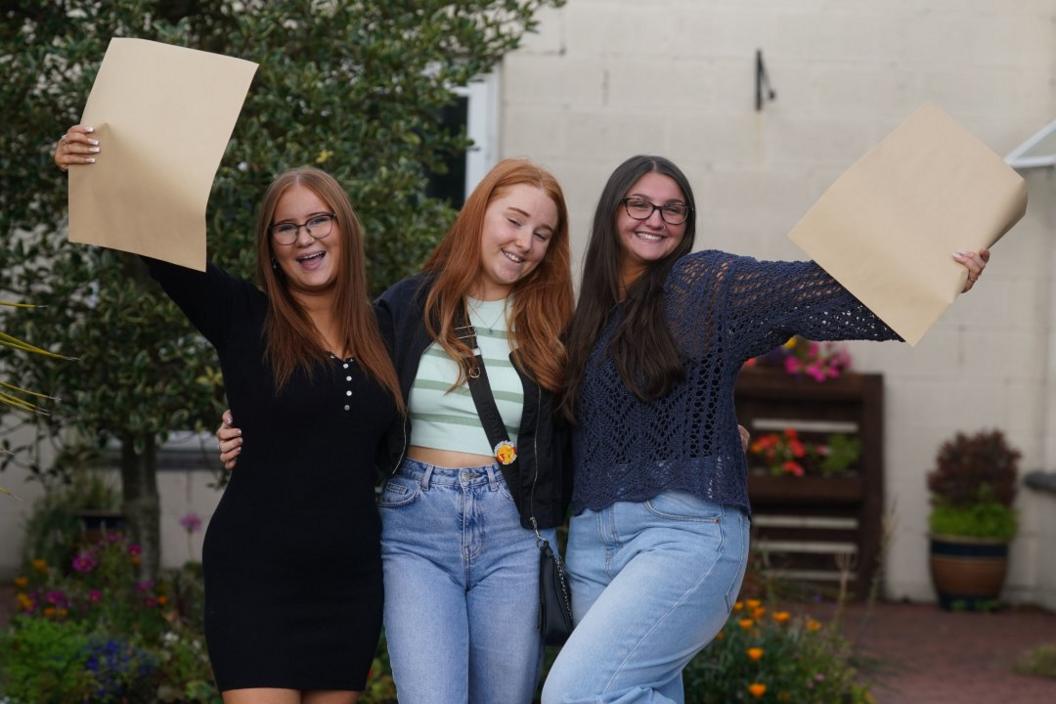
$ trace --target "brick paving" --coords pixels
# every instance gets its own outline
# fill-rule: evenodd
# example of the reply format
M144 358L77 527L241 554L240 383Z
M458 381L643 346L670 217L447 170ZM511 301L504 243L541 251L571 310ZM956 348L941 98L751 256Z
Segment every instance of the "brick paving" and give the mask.
M862 657L862 675L871 685L878 704L1056 704L1056 680L1017 675L1011 666L1029 648L1044 643L1056 643L1056 614L1032 608L1014 608L991 614L949 613L930 605L881 603L869 609L861 605L848 606L843 617L844 631ZM0 628L7 624L14 607L14 592L10 585L0 585ZM811 608L819 618L826 618L831 607Z
M870 613L866 606L849 606L843 619L845 635L858 646L857 651L863 658L862 677L870 683L878 704L1056 704L1056 680L1015 674L1011 666L1031 647L1045 643L1056 643L1056 614L1033 608L1011 608L993 614L944 612L931 604L876 604Z

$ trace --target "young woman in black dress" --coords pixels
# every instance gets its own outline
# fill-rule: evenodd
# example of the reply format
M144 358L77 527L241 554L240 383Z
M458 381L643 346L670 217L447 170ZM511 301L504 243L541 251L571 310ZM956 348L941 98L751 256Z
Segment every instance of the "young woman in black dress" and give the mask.
M399 382L379 332L367 292L361 228L346 194L332 176L304 167L280 174L266 191L257 225L257 275L264 291L211 265L203 273L144 257L152 276L218 351L230 406L256 440L245 452L209 524L203 549L206 640L216 680L226 704L349 704L363 688L379 637L383 604L379 521L374 499L374 454L381 437L403 408ZM60 168L93 163L101 148L88 127L74 126L61 139L53 159Z

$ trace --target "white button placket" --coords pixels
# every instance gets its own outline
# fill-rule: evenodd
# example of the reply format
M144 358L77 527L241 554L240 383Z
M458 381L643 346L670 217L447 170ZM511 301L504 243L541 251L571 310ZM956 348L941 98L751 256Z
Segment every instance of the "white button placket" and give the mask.
M348 413L351 409L351 405L347 402L353 393L350 387L345 391L346 401L344 406L344 410ZM352 376L346 374L345 380L347 384L351 387ZM349 368L349 361L345 361L342 365L343 369L348 370Z

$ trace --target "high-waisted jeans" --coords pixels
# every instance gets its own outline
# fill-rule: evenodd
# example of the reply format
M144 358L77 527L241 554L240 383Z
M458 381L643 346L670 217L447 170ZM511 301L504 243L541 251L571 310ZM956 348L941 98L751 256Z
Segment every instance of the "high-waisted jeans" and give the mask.
M739 590L747 563L750 520L740 510L708 502L685 492L668 491L642 503L618 502L597 512L587 510L572 519L567 555L576 627L550 671L543 692L543 704L668 704L684 702L681 672L695 654L705 647L725 623Z
M385 483L380 501L385 598L384 627L400 704L529 704L536 688L542 649L538 628L538 586L539 552L533 531L524 528L498 466L448 469L406 459L396 474ZM541 533L555 546L553 529Z

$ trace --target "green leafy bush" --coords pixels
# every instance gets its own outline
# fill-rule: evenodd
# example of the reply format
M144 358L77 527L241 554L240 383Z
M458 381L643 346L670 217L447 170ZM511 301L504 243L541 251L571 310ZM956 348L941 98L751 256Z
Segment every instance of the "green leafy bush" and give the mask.
M0 637L0 691L16 702L30 704L49 702L61 703L85 701L93 690L94 678L85 668L89 638L83 625L72 622L20 616L15 618L9 631Z
M964 507L940 504L934 506L929 519L929 526L932 534L995 539L1009 541L1015 536L1017 529L1017 516L1014 510L995 501L987 501Z
M1045 644L1037 647L1028 652L1016 663L1015 670L1022 674L1034 675L1056 679L1056 644Z
M856 672L850 663L850 645L830 627L808 617L794 617L787 611L770 612L755 599L737 603L728 623L713 642L689 664L683 675L687 704L727 704L731 702L785 702L797 704L868 704L874 701L867 688L855 681Z
M969 537L1009 540L1015 535L1017 527L1016 513L1012 506L1014 500L1020 453L1009 445L1000 430L980 431L971 435L959 433L941 446L936 459L936 467L927 477L928 487L932 495L932 513L929 520L932 533Z

